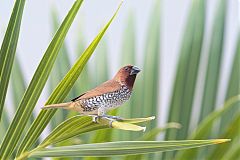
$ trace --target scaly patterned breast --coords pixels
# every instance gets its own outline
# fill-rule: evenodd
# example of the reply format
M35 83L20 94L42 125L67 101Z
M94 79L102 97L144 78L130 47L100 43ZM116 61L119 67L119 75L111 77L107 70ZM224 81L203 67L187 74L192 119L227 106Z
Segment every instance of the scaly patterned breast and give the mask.
M121 105L129 99L131 95L131 92L124 84L120 89L114 92L107 93L97 96L87 99L82 100L81 102L84 107L84 112L91 112L98 109L99 107L103 107L110 108L108 109L114 108Z

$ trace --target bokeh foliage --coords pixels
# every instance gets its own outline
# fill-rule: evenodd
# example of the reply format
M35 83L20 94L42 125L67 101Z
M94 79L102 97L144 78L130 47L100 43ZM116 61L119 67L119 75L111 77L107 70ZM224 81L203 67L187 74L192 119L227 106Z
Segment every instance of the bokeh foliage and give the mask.
M64 39L82 3L82 0L76 1L63 22L59 23L58 15L54 9L52 15L52 29L55 34L29 86L25 83L23 71L17 56L13 65L24 4L25 0L16 0L0 53L1 68L0 73L0 86L4 86L0 96L0 107L2 115L0 127L1 131L0 136L1 145L0 152L0 159L12 158L17 156L19 160L29 157L61 156L78 156L82 157L94 155L99 157L91 157L83 158L88 160L105 159L111 159L110 155L125 155L115 159L204 159L236 159L239 155L240 147L239 140L240 130L238 126L240 122L239 98L240 92L240 33L236 43L236 48L229 75L226 93L219 93L218 89L224 54L223 49L225 37L226 14L228 1L224 0L217 1L211 32L207 38L205 33L206 21L206 8L208 4L206 0L192 0L186 25L183 33L173 88L169 106L158 106L161 94L159 83L161 76L167 76L160 74L160 63L161 51L161 23L162 5L161 1L156 0L150 15L145 40L142 62L138 62L137 43L136 20L134 15L130 13L125 24L120 58L118 66L129 64L137 64L143 70L137 78L133 94L130 101L111 113L127 118L146 117L156 115L156 120L150 123L143 123L148 126L146 132L135 133L127 131L109 129L106 125L94 124L89 117L73 116L78 113L61 110L55 110L41 111L37 118L33 116L32 111L48 78L48 88L51 94L47 103L55 103L67 101L110 78L110 62L108 48L109 44L106 38L100 41L116 14L110 20L86 49L84 36L79 36L75 55L79 58L73 66L70 60L70 54ZM209 139L230 138L232 142L214 146L210 146L207 151L199 149L191 149L160 154L143 155L138 153L146 153L161 151L175 150L221 143L228 140L178 141L167 141L171 140L194 139ZM12 64L11 86L13 95L13 101L16 114L12 123L4 104ZM199 109L201 113L193 113L194 102L197 98L194 93L198 92L197 81L201 76L205 76L203 95L201 95L202 102ZM168 123L164 126L159 126L157 122L160 116L159 107L169 107L167 122L178 122L176 123ZM206 75L200 74L200 63L204 56L203 51L204 45L209 46L207 50ZM38 144L39 136L50 121L52 131L42 143ZM217 94L225 95L225 103L222 108L215 110ZM94 63L85 65L95 50L95 56ZM163 142L154 142L160 133L165 133L164 138L160 138ZM191 121L194 117L198 123L191 128ZM54 148L50 150L44 147L54 143ZM124 142L104 143L104 142L124 140ZM203 43L206 38L210 39L209 44ZM102 150L97 147L105 147L107 150ZM103 143L101 144L84 144L82 143ZM55 158L58 159L67 160L70 158ZM5 50L10 46L12 50ZM130 153L138 155L126 155ZM71 147L61 147L67 145ZM9 62L6 66L5 62Z

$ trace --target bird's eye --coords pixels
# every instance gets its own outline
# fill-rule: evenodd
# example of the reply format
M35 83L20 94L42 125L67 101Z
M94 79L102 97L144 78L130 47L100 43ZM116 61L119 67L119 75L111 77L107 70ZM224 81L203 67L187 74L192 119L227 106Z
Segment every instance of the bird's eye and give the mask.
M126 72L127 71L130 69L127 67L124 68Z

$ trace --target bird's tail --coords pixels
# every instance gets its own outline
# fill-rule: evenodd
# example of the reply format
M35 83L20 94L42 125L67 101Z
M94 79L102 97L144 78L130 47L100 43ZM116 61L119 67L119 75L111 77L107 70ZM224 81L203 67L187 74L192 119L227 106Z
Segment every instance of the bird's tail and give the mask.
M47 105L41 108L44 109L50 109L59 108L66 109L70 109L72 102L68 102L64 103L54 104Z

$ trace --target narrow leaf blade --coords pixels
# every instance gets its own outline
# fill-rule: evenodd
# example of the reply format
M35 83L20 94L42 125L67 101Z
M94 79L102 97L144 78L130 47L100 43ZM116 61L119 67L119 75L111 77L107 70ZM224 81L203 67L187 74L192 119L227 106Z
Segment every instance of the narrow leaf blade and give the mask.
M111 18L109 21L96 37L85 51L66 75L64 78L58 85L51 95L46 103L47 104L59 103L62 102L69 92L75 82L79 76L82 70L93 53L99 42L108 28L115 17L121 5L120 5L116 12L115 13ZM56 109L52 110L42 110L32 125L25 137L23 141L20 145L20 147L18 151L18 155L26 151L30 148L40 135L55 113Z
M222 115L226 112L232 109L232 106L233 108L235 104L240 102L240 95L233 97L226 101L223 107L220 108L222 109L213 112L206 117L198 126L196 130L191 134L189 138L192 139L202 139L206 138L209 133L210 132L212 127L214 123L217 119L221 118ZM177 159L187 159L192 158L197 156L197 152L199 152L195 149L191 150L188 150L180 152L176 155Z
M25 126L28 120L41 93L49 75L56 58L59 50L72 23L83 0L77 0L63 22L61 26L54 37L46 51L27 89L21 101L13 120L7 132L0 149L0 159L7 159L11 155L17 144Z
M25 3L25 0L16 0L14 6L8 26L2 44L0 51L0 86L1 90L0 95L0 120L1 122L1 118L6 95L7 89L12 68L15 55L17 46L20 29L23 11Z
M210 113L214 110L216 97L217 97L218 85L220 69L222 56L223 54L223 49L225 25L226 14L227 8L227 4L228 4L226 0L220 0L218 3L216 14L214 22L209 51L209 55L208 64L205 82L203 97L202 101L201 110L199 121L200 122Z
M171 141L164 141L160 142L156 141L128 141L112 142L104 143L88 144L71 146L61 147L56 147L47 149L43 149L38 151L33 151L30 156L31 157L86 157L90 156L97 157L102 157L118 155L122 155L143 154L156 152L160 152L178 150L192 148L200 147L210 145L222 143L229 141L229 139L216 139L214 140L193 140Z

